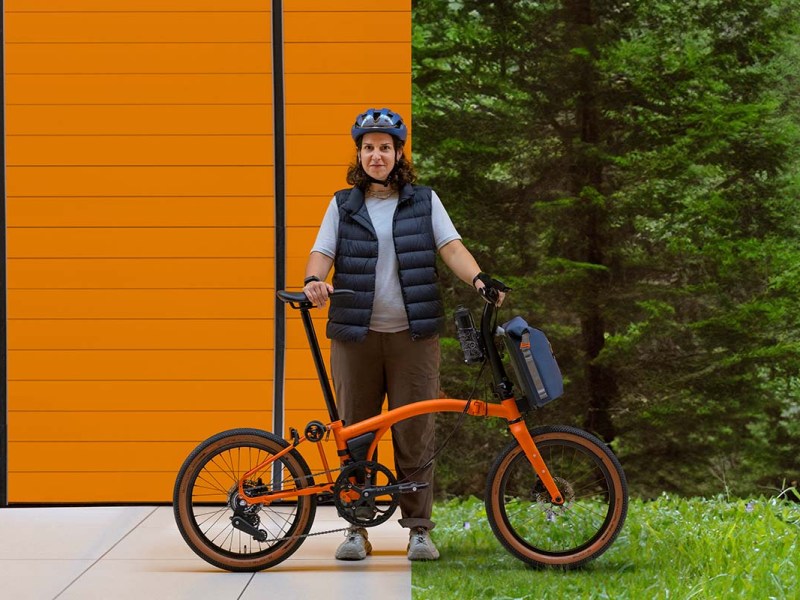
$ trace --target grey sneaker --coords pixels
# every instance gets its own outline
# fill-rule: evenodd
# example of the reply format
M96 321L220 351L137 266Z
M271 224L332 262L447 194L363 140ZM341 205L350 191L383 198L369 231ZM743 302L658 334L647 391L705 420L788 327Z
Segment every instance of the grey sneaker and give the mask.
M411 530L409 540L409 544L407 550L408 559L412 561L425 561L436 560L440 557L439 552L432 541L428 530L422 527L418 527Z
M335 553L335 558L339 560L363 560L372 552L372 546L368 539L368 535L366 529L358 527L350 527L345 534L345 541L340 544Z

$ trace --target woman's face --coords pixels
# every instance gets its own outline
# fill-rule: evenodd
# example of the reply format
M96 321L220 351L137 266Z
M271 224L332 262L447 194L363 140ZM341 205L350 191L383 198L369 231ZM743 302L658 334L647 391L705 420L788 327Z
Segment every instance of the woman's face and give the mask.
M367 133L362 137L359 157L362 165L367 174L373 178L382 181L386 179L394 167L396 162L402 155L402 150L395 150L393 137L386 133Z

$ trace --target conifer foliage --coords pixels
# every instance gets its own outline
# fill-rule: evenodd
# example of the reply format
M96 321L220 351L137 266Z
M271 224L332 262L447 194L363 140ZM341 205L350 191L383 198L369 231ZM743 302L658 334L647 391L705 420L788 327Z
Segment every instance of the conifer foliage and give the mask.
M424 182L436 188L481 265L514 288L506 314L520 313L548 333L567 379L566 397L531 418L576 423L610 442L624 464L634 490L653 496L664 490L692 494L720 492L749 493L798 479L800 447L800 168L800 83L795 65L800 64L800 3L796 0L696 0L692 1L518 0L416 0L413 15L414 156ZM469 373L446 370L443 388L451 395L468 393ZM451 281L450 302L480 304L461 285ZM454 480L449 491L468 492Z

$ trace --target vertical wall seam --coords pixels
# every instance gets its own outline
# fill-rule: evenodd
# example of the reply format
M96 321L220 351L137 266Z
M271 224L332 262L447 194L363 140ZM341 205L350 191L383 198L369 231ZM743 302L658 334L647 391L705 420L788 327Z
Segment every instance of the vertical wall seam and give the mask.
M5 100L6 95L5 78L6 71L4 46L5 34L5 23L4 19L5 11L4 1L0 0L0 64L2 68L2 79L0 83L0 163L2 167L2 178L0 178L0 200L3 204L0 208L0 281L2 288L0 295L0 353L2 357L0 363L0 507L8 506L8 367L7 313L6 226L6 192L6 149L5 145L6 127Z
M286 205L285 114L283 46L283 13L282 0L272 0L272 62L273 84L273 132L274 154L275 252L275 291L284 289L286 284ZM274 301L274 373L273 404L273 433L282 437L284 433L284 386L285 364L285 304L275 296ZM283 474L277 468L273 474L273 483L277 490L280 486Z

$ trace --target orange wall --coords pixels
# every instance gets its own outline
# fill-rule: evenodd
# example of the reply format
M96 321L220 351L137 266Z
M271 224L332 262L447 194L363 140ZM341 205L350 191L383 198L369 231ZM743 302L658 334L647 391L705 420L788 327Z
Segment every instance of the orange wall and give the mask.
M302 286L305 263L324 213L335 191L346 187L346 167L355 157L355 148L349 132L357 114L370 107L390 106L411 120L411 25L410 0L395 0L377 4L360 0L331 2L300 0L284 0L284 19L287 146L287 285ZM288 310L287 367L285 386L285 427L294 427L302 432L307 422L314 418L327 421L327 414L297 313ZM314 319L327 363L329 342L324 335L324 313L313 311ZM379 446L380 460L392 468L393 462L389 434ZM371 29L363 25L365 18L394 25ZM319 457L308 452L309 465L315 470L322 466ZM330 463L337 461L334 449L327 447Z
M9 503L169 501L175 474L186 455L200 440L222 429L245 425L271 430L273 382L274 227L271 2L266 0L6 0L5 5L7 192ZM287 283L300 285L307 253L332 192L345 186L344 173L352 151L347 132L355 114L369 106L389 105L410 117L410 0L367 2L363 0L284 0L288 250ZM285 424L302 430L309 419L327 420L298 317L288 311ZM370 32L358 25L366 14L396 26ZM323 342L324 313L314 315Z

